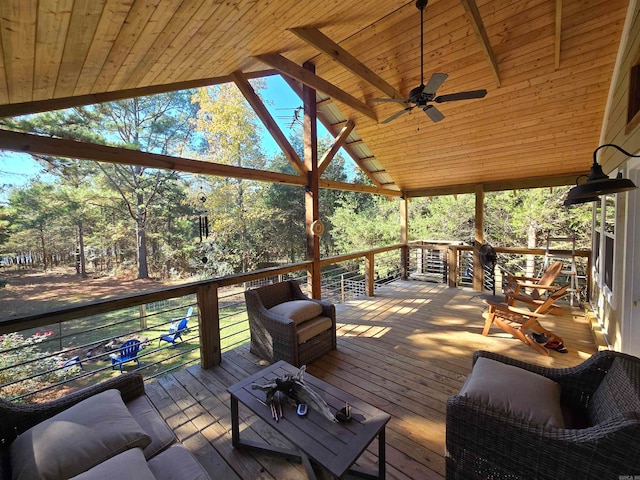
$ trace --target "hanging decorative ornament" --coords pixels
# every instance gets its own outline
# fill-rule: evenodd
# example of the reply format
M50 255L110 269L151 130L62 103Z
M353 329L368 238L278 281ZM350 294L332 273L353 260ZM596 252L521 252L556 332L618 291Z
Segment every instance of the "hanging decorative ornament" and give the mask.
M311 223L311 231L314 235L318 236L322 234L324 231L324 226L320 219L317 219Z
M199 228L199 237L201 243L209 238L209 225L208 212L205 208L205 204L207 197L202 187L200 187L200 191L197 198L200 203L198 222ZM203 266L207 264L208 260L207 256L203 255L201 259Z
M209 234L208 215L208 211L204 208L207 198L201 186L198 199L201 203L199 218L199 230L200 242L208 238Z

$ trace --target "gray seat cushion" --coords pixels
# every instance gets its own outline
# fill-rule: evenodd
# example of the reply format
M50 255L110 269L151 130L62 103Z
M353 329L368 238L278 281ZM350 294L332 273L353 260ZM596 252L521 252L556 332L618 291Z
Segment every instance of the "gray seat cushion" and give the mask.
M332 328L332 319L328 317L317 317L300 324L297 327L298 344L304 343L321 333Z
M148 461L148 465L151 471L157 480L211 480L208 474L192 454L183 445L177 444L172 446Z
M138 448L132 448L97 465L89 470L78 475L69 480L105 480L124 479L147 480L156 480L148 466L142 450Z
M151 443L143 449L146 460L151 458L177 441L175 436L164 420L145 394L136 398L126 404L127 408L133 417L147 434L151 437Z

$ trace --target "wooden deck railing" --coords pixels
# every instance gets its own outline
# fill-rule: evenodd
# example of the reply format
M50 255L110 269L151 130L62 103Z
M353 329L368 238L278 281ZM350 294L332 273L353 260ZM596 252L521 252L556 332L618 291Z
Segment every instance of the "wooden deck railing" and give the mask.
M242 311L241 315L246 322L242 296L244 289L266 282L270 282L293 276L304 279L308 269L312 268L312 261L291 264L178 285L116 298L88 302L17 318L11 318L0 321L0 335L69 322L73 320L103 315L134 307L140 309L141 327L146 305L173 299L194 298L197 309L200 362L203 368L210 368L220 363L222 349L220 292L233 288L236 313ZM346 298L349 294L374 296L376 285L399 279L415 278L420 273L428 274L429 280L447 284L452 288L464 283L462 263L474 251L472 246L421 243L399 244L321 259L322 297L338 303ZM529 255L544 256L544 249L496 248L497 253L507 255ZM590 251L581 251L576 254L590 262ZM231 301L224 297L222 303L228 305ZM249 338L245 328L243 342ZM132 331L122 331L120 335L129 335ZM589 264L586 270L588 276L591 269Z

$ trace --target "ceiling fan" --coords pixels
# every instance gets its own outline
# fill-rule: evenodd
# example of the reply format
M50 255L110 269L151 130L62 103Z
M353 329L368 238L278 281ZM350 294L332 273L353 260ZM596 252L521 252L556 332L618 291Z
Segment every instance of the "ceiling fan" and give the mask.
M421 67L421 81L420 85L409 92L409 96L406 100L393 98L375 98L370 101L377 102L392 102L406 104L412 104L385 119L381 123L386 124L406 113L411 112L415 107L420 107L433 122L439 122L445 118L443 114L433 105L430 102L440 103L454 101L479 98L485 97L487 93L486 89L476 90L436 96L436 91L449 76L445 73L434 73L425 86L424 81L424 67L423 63L424 55L423 26L424 9L425 9L429 0L416 0L416 6L420 11L421 34L420 41L421 47L420 51Z

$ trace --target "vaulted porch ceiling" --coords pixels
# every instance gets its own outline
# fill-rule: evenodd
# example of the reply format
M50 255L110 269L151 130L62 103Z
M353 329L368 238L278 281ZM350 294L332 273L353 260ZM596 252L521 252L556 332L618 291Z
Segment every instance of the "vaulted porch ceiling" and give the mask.
M486 98L437 105L446 118L435 124L418 109L385 125L380 122L403 107L399 104L371 102L374 97L403 96L420 83L420 16L414 1L398 0L275 0L270 2L241 0L8 0L0 3L0 116L7 116L221 82L278 71L312 62L317 76L308 78L310 84L323 86L318 93L318 111L335 136L342 131L348 154L367 172L378 188L404 192L408 196L473 191L472 185L482 183L491 188L513 188L564 183L587 171L598 142L616 55L629 1L625 0L430 0L425 12L424 48L425 80L438 71L449 75L437 94L453 93L464 90L488 89ZM295 89L304 79L289 80Z

